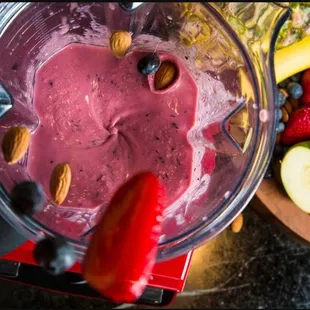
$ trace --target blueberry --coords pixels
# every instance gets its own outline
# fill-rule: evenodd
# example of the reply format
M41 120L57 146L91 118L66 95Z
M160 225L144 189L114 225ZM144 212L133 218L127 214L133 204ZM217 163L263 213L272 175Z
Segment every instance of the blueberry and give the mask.
M156 53L152 53L145 56L140 59L137 65L138 71L144 75L149 75L155 73L158 69L160 64L160 60L157 54Z
M38 184L34 182L30 181L25 181L18 184L13 188L11 195L11 206L14 211L18 213L23 214L30 215L42 209L44 201L44 197L42 187Z
M279 122L282 118L283 116L283 113L281 109L277 109L278 117Z
M283 131L284 131L285 127L284 123L280 122L279 123L276 129L277 133L279 133Z
M285 103L286 102L286 98L284 94L279 90L278 89L277 94L276 103L277 107L281 108Z
M303 92L303 90L302 86L298 83L294 82L290 82L287 86L288 94L289 92L290 97L294 99L298 99L302 96Z
M53 275L58 275L66 271L72 267L75 262L75 252L72 246L67 243L62 239L57 239L48 237L38 242L34 250L34 257L36 261L42 268L48 272Z

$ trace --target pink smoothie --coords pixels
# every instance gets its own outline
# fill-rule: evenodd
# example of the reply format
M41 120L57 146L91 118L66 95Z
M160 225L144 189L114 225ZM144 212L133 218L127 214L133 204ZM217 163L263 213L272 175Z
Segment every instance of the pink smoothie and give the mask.
M168 204L174 203L190 186L193 150L187 139L187 134L194 123L198 91L194 80L178 58L167 54L160 54L160 58L168 58L178 66L180 77L176 86L163 93L155 93L150 90L147 78L137 71L137 62L145 53L136 51L129 54L122 60L117 60L107 48L78 44L71 44L47 60L37 72L35 78L34 109L40 119L40 124L31 139L28 161L28 172L31 178L41 183L47 195L49 196L49 181L52 170L57 163L68 162L72 170L72 185L63 206L69 207L92 208L106 205L115 191L125 180L142 171L151 171L158 175L167 188Z

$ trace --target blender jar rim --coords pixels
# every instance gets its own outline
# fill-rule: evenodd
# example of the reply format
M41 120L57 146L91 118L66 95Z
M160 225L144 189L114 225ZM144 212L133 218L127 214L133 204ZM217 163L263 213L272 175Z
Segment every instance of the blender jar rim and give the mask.
M245 170L243 176L231 192L228 198L221 205L216 208L216 212L209 217L209 222L202 221L196 226L173 239L159 245L157 261L163 261L178 256L187 252L202 243L207 241L225 229L243 209L255 193L264 174L271 156L276 134L276 114L271 121L272 133L269 147L265 147L263 154L260 154L260 161L253 169L253 156L257 150L254 148L250 157L252 158ZM60 237L64 237L48 228L33 218L27 217L20 217L7 207L5 211L0 207L0 215L4 217L14 228L19 221L22 227L17 227L21 232L25 233L30 237L36 236L39 232L45 235ZM207 3L202 3L223 26L241 52L248 67L254 83L255 97L260 103L263 99L257 92L257 86L259 82L248 53L247 50L241 42L237 35L216 9L214 5ZM19 12L32 3L6 3L0 10L0 37ZM282 14L277 21L271 37L268 55L269 63L273 64L273 56L276 38L281 27L289 15L289 10L283 9ZM274 103L275 97L275 77L273 65L268 70L264 72L272 83L269 87L270 93L268 95ZM82 257L86 248L86 244L69 238L65 237L68 242L73 245L79 257ZM0 203L8 207L9 201L9 197L4 188L0 186ZM245 179L249 179L249 172L250 168L255 170L255 177L251 176L251 180L247 186L247 190L245 194L240 187ZM256 135L257 138L258 124L258 120L257 118ZM217 212L220 208L221 212Z

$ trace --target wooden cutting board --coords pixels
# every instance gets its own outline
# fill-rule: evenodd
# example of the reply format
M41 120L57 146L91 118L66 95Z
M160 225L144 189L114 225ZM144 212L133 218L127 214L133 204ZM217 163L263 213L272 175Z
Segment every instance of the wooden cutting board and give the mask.
M256 193L256 198L254 198L253 203L254 207L263 208L267 209L268 211L284 225L299 238L301 238L303 241L310 242L310 215L304 212L295 205L290 199L285 192L284 188L280 185L273 179L268 180L263 180L259 188Z

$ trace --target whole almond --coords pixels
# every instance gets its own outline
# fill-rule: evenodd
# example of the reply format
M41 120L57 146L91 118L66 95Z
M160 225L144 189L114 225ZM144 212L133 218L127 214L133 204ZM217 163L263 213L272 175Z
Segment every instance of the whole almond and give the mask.
M63 203L66 198L67 194L68 194L71 182L71 169L68 163L61 163L56 166L53 171L52 174L50 181L50 191L51 197L54 202L59 205Z
M283 107L281 108L282 114L282 121L285 123L287 123L289 119L289 114L285 107Z
M284 107L287 111L289 115L291 114L293 110L293 106L291 105L290 101L286 101L286 104L285 102Z
M28 148L30 141L30 132L28 128L16 126L17 127L11 127L5 134L2 143L2 149L4 157L8 164L11 165L17 163L25 154Z
M155 88L156 90L160 90L166 88L172 84L175 80L177 76L177 69L175 65L171 62L167 61L162 63L155 74Z
M231 228L234 233L239 233L241 230L243 226L243 216L241 213L233 222Z
M132 38L130 33L126 31L118 30L113 33L110 39L110 48L113 53L116 57L120 59L124 57L128 51L130 47L132 42Z
M286 98L290 97L289 96L288 92L284 89L282 88L278 90L281 91L285 97Z

